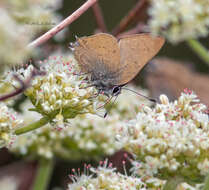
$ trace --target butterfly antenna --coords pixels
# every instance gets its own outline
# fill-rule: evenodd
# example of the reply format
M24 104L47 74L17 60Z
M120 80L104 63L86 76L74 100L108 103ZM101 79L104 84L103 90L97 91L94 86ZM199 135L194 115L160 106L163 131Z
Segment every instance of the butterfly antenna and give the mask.
M115 103L117 98L118 98L118 95L117 95L110 107L108 111L106 111L105 115L104 113L104 117L105 119L107 115L112 108ZM113 96L112 95L112 97L113 97Z
M124 89L132 92L147 99L152 102L156 103L157 101L155 99L151 98L148 97L135 91L131 89L125 88L124 87L120 89Z

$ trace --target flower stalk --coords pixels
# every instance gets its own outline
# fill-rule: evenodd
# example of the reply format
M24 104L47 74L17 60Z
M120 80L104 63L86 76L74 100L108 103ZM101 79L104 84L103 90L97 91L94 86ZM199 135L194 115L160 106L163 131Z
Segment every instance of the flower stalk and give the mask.
M204 190L208 190L209 188L209 172L205 180L205 183L203 189Z
M46 159L41 159L39 163L39 165L35 179L35 181L32 189L35 190L43 190L47 189L47 187L49 183L52 172L53 171L54 163L53 159L45 160Z
M191 39L187 41L187 43L190 47L202 60L208 64L209 67L209 52L199 41L192 39Z
M48 118L50 117L45 117L47 116L43 117L39 120L31 124L27 125L24 127L19 128L15 130L15 134L18 135L20 135L26 133L30 131L32 131L39 128L48 123L50 119Z

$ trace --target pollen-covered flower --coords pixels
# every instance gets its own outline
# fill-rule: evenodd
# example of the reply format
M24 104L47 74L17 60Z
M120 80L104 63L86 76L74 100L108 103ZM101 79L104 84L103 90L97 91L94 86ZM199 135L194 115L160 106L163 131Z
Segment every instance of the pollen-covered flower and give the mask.
M205 0L156 0L151 0L151 7L149 10L149 14L151 17L149 21L150 30L155 34L160 34L166 37L170 42L176 43L188 39L193 38L204 37L208 35L209 23L209 1Z
M186 89L184 94L183 92L177 101L169 102L165 95L161 96L160 99L162 103L156 105L154 109L149 108L145 108L144 111L139 112L135 120L131 120L127 125L122 127L119 132L122 136L118 136L119 141L126 150L136 155L136 159L141 161L137 168L137 171L141 175L168 177L174 174L189 178L190 180L194 180L207 174L208 174L209 162L208 163L209 155L209 120L208 116L205 112L206 106L198 102L197 96L192 92Z
M147 189L145 184L141 181L141 179L137 177L124 175L117 172L115 168L112 168L112 164L110 163L108 164L105 160L103 164L102 162L102 165L95 169L96 168L90 168L94 175L89 176L85 174L83 174L80 176L76 174L71 175L71 179L73 180L73 183L68 185L68 189L71 190L85 189L86 190L99 190L97 189L104 190L132 190L145 190Z
M16 137L14 130L21 125L22 121L22 120L18 118L17 114L12 110L7 107L7 105L2 102L0 104L0 148L3 147L9 147L13 144Z
M64 122L63 117L60 113L53 119L52 123L32 132L21 135L17 139L11 150L12 151L24 155L37 157L38 156L44 157L49 159L55 156L64 158L69 160L73 160L99 158L105 155L110 155L119 150L122 147L116 143L117 129L121 127L124 121L129 119L136 115L135 111L143 108L143 105L147 105L151 104L147 100L132 93L133 92L124 91L118 98L118 100L110 111L105 119L93 114L84 114L68 120ZM25 110L34 106L27 104L21 109L24 110L23 116L23 120L28 123L32 123L32 122L41 118L30 113L34 113ZM145 95L147 92L135 87L128 87L133 90L138 91Z

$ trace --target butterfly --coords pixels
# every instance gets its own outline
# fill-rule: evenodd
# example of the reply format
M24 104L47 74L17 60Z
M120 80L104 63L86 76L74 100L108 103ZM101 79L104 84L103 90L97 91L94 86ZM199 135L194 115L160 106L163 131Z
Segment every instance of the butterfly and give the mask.
M92 36L77 38L76 43L71 43L71 47L74 53L75 59L77 60L82 72L90 74L90 80L91 86L95 86L99 93L103 93L107 96L118 96L121 92L121 87L122 87L132 80L151 58L156 55L163 45L165 41L164 38L160 37L153 36L149 34L140 34L130 35L122 38L118 41L115 37L109 34L105 33L100 33Z

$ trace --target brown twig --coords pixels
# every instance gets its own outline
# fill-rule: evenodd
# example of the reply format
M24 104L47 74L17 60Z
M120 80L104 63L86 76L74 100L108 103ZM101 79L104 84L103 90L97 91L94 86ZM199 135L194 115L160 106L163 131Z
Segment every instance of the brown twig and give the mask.
M142 23L138 23L135 27L125 32L118 34L116 37L119 39L127 35L136 34L141 32L145 32L146 30L146 25L145 25Z
M104 20L101 8L100 7L98 2L96 2L92 7L93 11L96 21L97 24L101 32L107 32L107 30Z
M113 29L112 34L116 36L120 33L123 32L136 16L145 5L147 1L148 0L139 0L135 6L134 4L134 6L129 12L120 22L117 26Z
M51 38L57 33L62 30L67 26L77 19L78 18L89 8L95 3L98 1L96 0L89 0L85 3L79 8L69 16L56 26L41 36L37 39L30 43L28 46L30 48L38 46L42 44Z
M25 81L21 80L18 75L15 75L14 73L13 77L20 83L21 87L16 89L16 90L8 94L6 94L0 97L0 101L3 101L7 99L15 96L23 92L24 92L25 89L29 87L33 78L39 75L42 75L46 73L42 71L40 71L34 68L32 72L31 73L30 77L27 77L29 78Z

